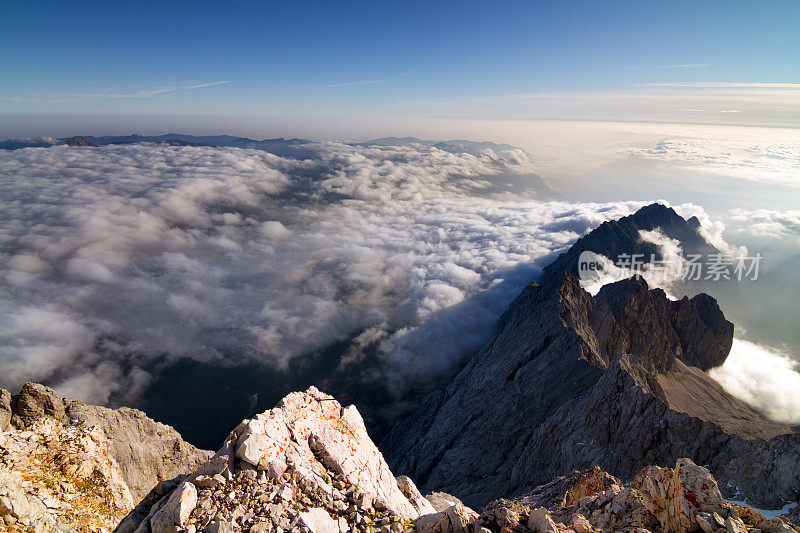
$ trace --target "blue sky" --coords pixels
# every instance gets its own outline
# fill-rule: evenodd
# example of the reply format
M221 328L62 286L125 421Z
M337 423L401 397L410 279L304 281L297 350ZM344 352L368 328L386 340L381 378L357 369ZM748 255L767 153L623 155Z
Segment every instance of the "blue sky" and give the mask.
M3 6L0 33L0 114L75 115L274 115L328 118L367 116L511 120L524 118L743 123L790 125L800 122L800 2L503 2L455 2L105 2L20 2Z

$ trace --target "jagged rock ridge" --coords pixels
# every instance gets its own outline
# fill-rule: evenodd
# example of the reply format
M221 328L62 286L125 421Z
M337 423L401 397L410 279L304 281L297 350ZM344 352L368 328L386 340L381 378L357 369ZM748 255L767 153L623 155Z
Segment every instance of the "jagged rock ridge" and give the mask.
M767 443L766 439L790 432L790 428L770 422L727 393L703 371L723 363L731 346L733 328L712 298L703 294L673 302L660 289L650 290L642 279L627 280L606 286L593 298L584 291L571 269L550 269L541 283L528 286L502 317L500 333L477 354L447 387L428 396L416 414L397 424L381 445L394 471L411 476L426 490L445 490L463 499L467 504L479 507L496 498L512 495L575 469L584 469L597 465L627 480L646 464L672 464L682 456L713 466L714 472L766 507L780 507L781 498L795 498L794 490L800 483L799 474L785 474L774 468L777 445L786 452L780 461L800 464L800 451L790 449L799 438L793 433ZM669 229L690 230L692 225L667 208L650 206L623 221L639 221L636 227L654 227L660 212L669 223L663 230L669 237ZM735 467L738 456L764 455L758 474ZM609 224L606 252L615 248L616 228L630 229L629 224ZM556 262L568 267L578 248L563 254Z

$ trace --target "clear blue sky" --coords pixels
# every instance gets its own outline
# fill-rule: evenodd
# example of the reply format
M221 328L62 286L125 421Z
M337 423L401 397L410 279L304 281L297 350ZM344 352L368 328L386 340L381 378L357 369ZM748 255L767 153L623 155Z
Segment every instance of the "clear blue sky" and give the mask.
M776 118L797 112L800 83L800 1L648 2L630 2L379 2L17 2L4 4L0 24L0 121L3 114L156 114L409 115L467 118L624 118L663 113L736 113L753 101L752 113L772 113Z

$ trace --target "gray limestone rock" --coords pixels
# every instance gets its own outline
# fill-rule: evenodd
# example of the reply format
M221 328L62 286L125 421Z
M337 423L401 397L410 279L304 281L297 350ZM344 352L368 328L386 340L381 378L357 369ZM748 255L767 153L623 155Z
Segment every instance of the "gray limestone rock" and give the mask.
M169 533L176 528L182 529L187 525L189 518L197 503L197 491L194 485L188 482L184 482L177 487L166 501L150 519L150 525L151 533Z
M192 471L212 455L210 451L200 450L183 440L178 432L171 427L154 421L138 410L125 407L113 409L61 398L51 389L41 384L26 383L20 392L11 401L11 422L14 427L24 429L40 418L51 418L64 423L81 426L99 426L110 444L110 451L122 471L125 481L136 501L142 499L158 483ZM0 402L0 416L4 410Z
M303 525L309 529L311 533L339 533L339 523L331 517L324 509L317 507L304 512L300 514L300 520Z
M178 432L169 426L152 420L139 410L123 407L116 409L88 405L77 401L66 401L66 415L72 424L97 425L102 429L110 443L110 451L120 466L126 482L137 501L142 498L158 483L190 472L209 458L213 452L198 449L183 440Z
M442 492L433 492L425 496L425 497L435 510L437 512L441 512L454 505L459 504L463 504L461 500L449 494ZM400 477L406 477L405 475Z
M0 389L0 431L5 430L10 424L12 413L11 403L12 399L10 392L4 389Z
M412 480L406 476L399 476L397 479L397 484L402 493L412 504L420 516L437 512L443 510L435 508L435 507L430 500L421 494Z
M61 421L65 419L65 405L63 400L51 389L43 385L29 382L24 385L19 394L13 397L11 404L13 413L11 419L12 425L19 429L24 429L40 418L46 417Z

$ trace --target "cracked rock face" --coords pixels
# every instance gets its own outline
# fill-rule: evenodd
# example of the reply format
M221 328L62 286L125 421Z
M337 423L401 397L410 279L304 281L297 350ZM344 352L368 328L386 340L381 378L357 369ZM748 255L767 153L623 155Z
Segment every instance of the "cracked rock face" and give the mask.
M274 408L242 422L231 433L220 450L179 485L156 500L151 498L151 507L142 521L143 508L138 510L139 518L133 512L120 527L120 531L151 532L155 533L176 530L203 531L255 531L298 530L324 532L355 531L402 531L421 515L436 512L409 479L395 479L381 453L369 437L360 415L354 406L343 407L333 398L312 387L305 392L289 394Z

